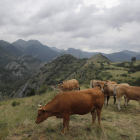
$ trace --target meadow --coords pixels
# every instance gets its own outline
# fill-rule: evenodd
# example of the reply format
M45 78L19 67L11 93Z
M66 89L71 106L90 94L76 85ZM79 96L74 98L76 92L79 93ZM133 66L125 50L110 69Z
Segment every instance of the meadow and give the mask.
M88 89L90 84L90 80L94 78L100 80L114 80L118 83L128 82L133 85L140 86L140 78L138 78L140 74L140 61L134 62L131 68L132 62L121 62L119 63L111 62L101 55L96 55L87 60L78 60L70 56L64 56L46 65L39 70L30 81L31 81L31 86L36 83L38 86L37 82L41 81L40 90L34 89L36 95L30 97L18 98L6 98L2 101L0 101L0 140L86 140L84 139L91 140L140 140L140 120L139 103L136 101L130 101L128 106L124 106L124 101L122 98L121 105L121 111L119 111L117 107L117 103L113 105L113 98L110 98L109 102L109 106L103 106L102 110L101 123L101 128L98 127L98 122L96 117L96 124L92 129L91 125L91 114L89 113L85 115L72 115L70 121L70 131L66 131L64 136L61 135L63 124L63 120L55 117L51 117L46 120L40 124L35 123L38 111L38 104L45 105L57 94L57 90L47 90L43 87L49 87L49 83L55 85L62 82L63 80L76 78L79 81L81 90ZM132 72L134 68L136 71ZM2 94L0 91L0 95Z
M124 101L122 98L121 105L121 111L118 111L117 104L113 104L113 98L110 98L109 102L109 106L103 106L101 116L101 128L98 127L98 122L96 117L96 122L93 128L91 126L91 114L89 113L85 115L72 115L70 119L70 131L66 131L65 135L61 136L62 129L63 123L62 125L63 120L55 117L51 117L46 120L40 124L36 124L35 121L36 121L38 104L45 105L57 94L57 90L52 91L48 91L43 94L29 97L8 99L0 102L0 140L6 139L7 140L86 140L84 139L91 140L121 140L119 139L126 140L140 140L140 120L139 103L136 101L130 101L128 106L124 106ZM82 90L90 87L87 85L80 85Z

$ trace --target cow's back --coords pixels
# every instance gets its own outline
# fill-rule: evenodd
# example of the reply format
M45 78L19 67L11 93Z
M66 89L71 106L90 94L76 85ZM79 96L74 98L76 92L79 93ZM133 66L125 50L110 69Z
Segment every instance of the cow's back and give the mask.
M79 115L85 114L89 112L94 108L102 108L104 101L104 94L99 89L95 88L91 89L89 89L81 91L75 91L65 92L59 93L59 94L55 96L54 100L52 100L52 101L54 105L56 101L57 103L58 104L54 106L58 106L57 107L60 112L66 112L72 114L70 115L75 114L81 114Z
M124 86L126 91L125 95L127 96L125 97L132 99L130 100L135 100L140 101L140 87L134 86Z

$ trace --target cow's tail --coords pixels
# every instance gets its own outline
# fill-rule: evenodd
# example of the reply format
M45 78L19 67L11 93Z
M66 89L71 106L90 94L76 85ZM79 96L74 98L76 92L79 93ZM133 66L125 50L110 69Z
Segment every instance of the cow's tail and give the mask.
M117 86L118 85L115 85L113 93L113 96L116 96L116 90L115 90Z
M116 102L116 89L117 85L115 85L113 93L114 99L114 105Z
M92 85L93 85L92 81L93 83L92 79L90 82L90 88L94 88L93 87Z

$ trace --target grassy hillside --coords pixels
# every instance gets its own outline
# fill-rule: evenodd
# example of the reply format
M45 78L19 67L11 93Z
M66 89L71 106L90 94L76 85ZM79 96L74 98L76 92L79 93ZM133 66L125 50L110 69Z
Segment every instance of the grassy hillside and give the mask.
M6 69L11 70L14 75L23 79L26 77L29 77L30 76L35 72L41 67L45 64L43 61L37 58L35 58L29 55L23 55L23 56L19 58L14 61L10 62L6 67Z
M131 139L140 140L140 135L139 131L140 126L139 111L139 103L135 101L130 101L128 106L123 106L124 102L122 99L121 104L121 111L118 110L116 105L113 104L113 98L110 99L108 107L104 106L102 110L101 128L98 127L97 119L95 126L91 129L91 114L89 113L85 115L72 115L70 121L70 131L63 136L59 135L62 131L62 119L58 119L54 117L49 118L41 124L36 124L35 122L37 115L38 110L36 109L38 104L44 105L50 101L57 93L57 90L48 89L46 92L42 87L54 84L60 83L64 80L68 79L75 78L79 81L81 90L90 88L89 87L90 80L94 78L100 80L114 80L118 82L116 83L127 82L131 85L136 85L140 86L140 60L133 63L125 61L126 62L117 63L109 61L107 58L100 54L92 57L88 59L77 59L70 55L65 55L47 64L43 67L31 77L30 81L31 85L27 87L28 91L32 90L32 88L38 87L39 93L45 93L40 95L36 95L31 97L20 98L16 98L0 101L0 139L23 140L47 140L51 139L62 140L72 140L70 139L79 140L91 139L100 140L127 140ZM37 92L34 94L38 94ZM0 94L1 97L1 91Z
M88 59L78 59L70 55L64 55L47 64L44 66L31 77L25 90L21 90L24 89L26 84L21 86L20 88L16 94L17 95L23 95L23 97L27 95L27 93L31 91L31 90L35 90L36 93L39 93L38 90L41 87L47 85L54 85L61 84L63 80L73 79L77 79L81 85L82 84L89 85L90 81L90 80L94 79L101 80L110 80L115 81L118 83L128 83L131 85L140 86L140 61L132 62L124 61L126 62L112 62L105 57L101 54L98 54Z
M16 59L8 64L6 67L0 66L0 93L1 91L3 96L8 96L12 97L14 94L12 92L17 90L21 85L25 84L32 74L36 71L43 65L44 65L44 62L39 59L35 58L34 58L31 56L25 55L27 56L23 56L18 59ZM1 97L0 99L1 101Z
M60 83L68 77L78 69L79 69L86 63L86 59L77 59L74 57L70 55L65 55L56 59L50 63L48 63L42 67L31 77L27 87L23 93L22 92L23 96L25 95L33 89L35 89L37 93L38 91L38 89L44 85L56 85ZM21 92L24 87L24 84L19 90L17 93L17 95L21 94Z
M98 55L95 55L92 57L88 59L87 60L87 61L81 69L79 69L73 73L73 74L68 77L68 79L72 79L73 78L77 79L80 83L87 83L87 85L90 81L90 80L94 78L94 79L98 79L102 80L103 79L101 75L99 74L102 73L103 66L106 64L107 66L109 62L110 64L110 61L105 57L101 54L96 54ZM107 74L106 76L108 76Z
M50 101L57 93L55 90L50 92L46 92L45 94L33 96L31 97L11 99L6 101L1 101L0 104L0 139L15 140L54 140L52 139L59 140L83 140L87 139L88 140L121 140L133 140L131 139L139 140L140 138L139 127L140 129L139 108L139 104L135 101L131 101L127 107L123 106L124 101L122 99L121 106L121 111L118 110L116 105L113 104L113 99L111 98L109 102L109 107L103 106L101 120L101 128L98 127L98 122L96 117L96 122L95 126L91 129L91 114L89 113L85 115L72 115L70 119L70 132L66 131L66 134L63 136L59 134L62 132L62 119L58 119L55 117L51 117L46 120L40 124L35 123L37 115L38 110L36 108L38 103L44 105ZM86 89L85 87L81 85L81 89Z
M6 95L10 95L13 90L15 90L15 88L18 87L16 86L20 84L20 79L16 78L12 73L12 72L8 70L1 66L0 67L0 89L1 95L5 96ZM0 99L1 101L1 97Z
M5 48L4 47L0 45L0 65L2 66L6 66L10 61L11 63L11 61L16 59L16 57Z

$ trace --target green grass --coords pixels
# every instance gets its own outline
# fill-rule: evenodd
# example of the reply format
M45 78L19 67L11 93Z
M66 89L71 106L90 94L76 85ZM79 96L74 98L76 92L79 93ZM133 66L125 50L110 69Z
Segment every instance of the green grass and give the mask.
M137 72L130 74L128 74L132 77L138 78L140 75L140 71L137 71Z
M30 97L22 98L11 99L6 101L1 101L0 110L0 139L5 139L12 140L16 139L21 140L40 140L38 139L44 140L48 139L63 140L72 140L70 139L79 140L91 139L100 140L106 140L133 139L139 139L140 137L139 131L140 126L139 111L139 106L138 102L134 101L130 101L128 106L123 106L124 100L121 101L121 111L118 110L116 104L113 104L113 98L110 98L109 102L109 106L103 106L102 113L101 128L98 127L98 123L97 118L94 128L91 127L91 114L89 113L85 115L72 115L70 118L70 132L66 131L66 134L63 136L59 134L62 132L62 119L58 119L55 117L51 117L46 120L40 124L35 123L37 115L38 109L37 111L38 104L45 105L56 95L57 91L51 91L44 94ZM13 101L20 103L19 105L13 107L12 104ZM85 85L80 85L81 89L84 89Z

